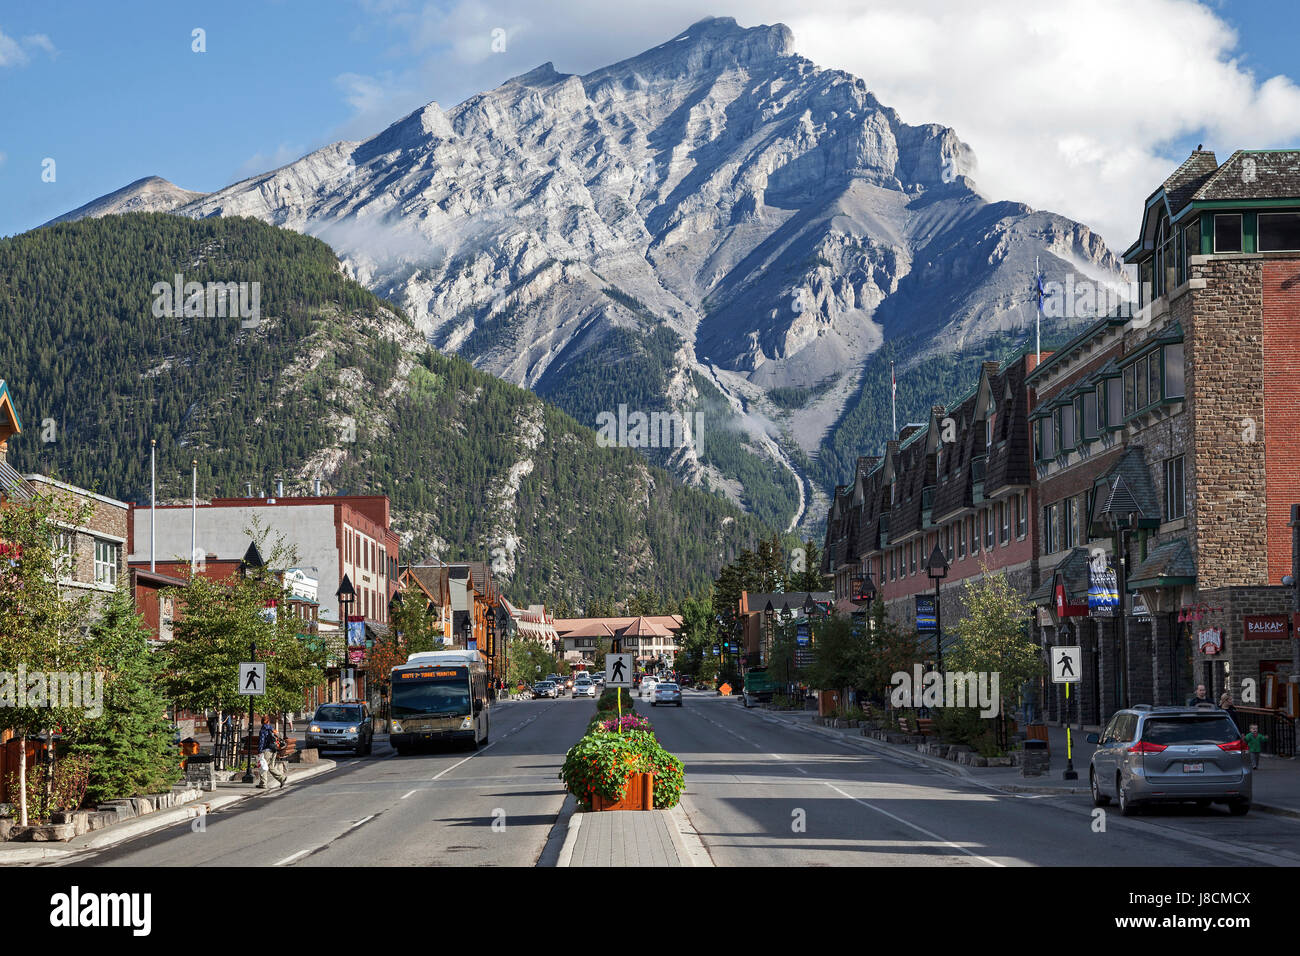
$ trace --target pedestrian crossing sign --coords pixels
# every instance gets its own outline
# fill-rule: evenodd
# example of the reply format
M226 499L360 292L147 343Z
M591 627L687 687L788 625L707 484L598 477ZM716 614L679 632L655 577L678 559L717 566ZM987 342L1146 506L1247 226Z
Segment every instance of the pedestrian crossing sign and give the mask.
M1055 646L1051 648L1052 656L1052 681L1056 683L1076 683L1081 681L1081 667L1082 655L1080 646Z

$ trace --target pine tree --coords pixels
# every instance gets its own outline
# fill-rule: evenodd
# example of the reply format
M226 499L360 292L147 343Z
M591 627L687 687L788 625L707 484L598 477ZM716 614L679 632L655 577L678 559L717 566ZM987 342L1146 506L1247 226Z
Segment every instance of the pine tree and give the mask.
M69 754L90 757L90 777L86 797L93 802L167 790L180 776L180 763L166 716L167 701L162 692L162 670L159 658L148 650L149 630L134 610L132 597L124 581L103 608L102 617L92 626L87 647L88 662L105 673L101 715L87 721L69 737Z

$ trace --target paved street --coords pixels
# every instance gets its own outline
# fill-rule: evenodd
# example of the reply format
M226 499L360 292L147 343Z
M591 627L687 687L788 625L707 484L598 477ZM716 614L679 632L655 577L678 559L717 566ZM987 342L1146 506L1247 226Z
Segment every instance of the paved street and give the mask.
M1257 813L1238 819L1217 808L1157 810L1132 820L1107 811L1105 833L1094 832L1091 802L1083 795L1004 794L934 769L906 756L865 749L784 723L763 710L744 710L736 699L688 691L683 708L639 706L653 721L662 744L686 762L688 789L682 805L715 865L722 866L932 865L965 867L1086 864L1100 866L1292 865L1300 862L1300 821ZM591 701L566 699L498 703L493 711L491 743L484 749L398 758L384 745L371 758L342 758L338 769L280 793L275 790L210 816L202 833L181 825L74 862L116 865L482 865L531 866L538 861L565 798L557 775L565 750L576 740L593 712Z

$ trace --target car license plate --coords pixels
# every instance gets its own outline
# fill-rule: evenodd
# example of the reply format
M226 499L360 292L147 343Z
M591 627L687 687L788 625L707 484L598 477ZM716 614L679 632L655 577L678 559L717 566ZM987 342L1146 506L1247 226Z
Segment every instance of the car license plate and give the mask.
M1204 766L1202 762L1191 763L1185 762L1183 765L1183 773L1199 773L1203 772Z

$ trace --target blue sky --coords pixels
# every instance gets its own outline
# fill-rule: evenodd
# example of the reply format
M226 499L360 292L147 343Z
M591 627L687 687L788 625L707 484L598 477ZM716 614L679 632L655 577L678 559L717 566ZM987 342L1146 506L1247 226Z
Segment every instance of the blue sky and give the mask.
M989 198L1012 198L1068 214L1098 228L1114 248L1123 249L1132 207L1199 141L1226 157L1234 148L1300 145L1299 9L1284 0L1208 3L1185 0L1093 0L1046 5L1006 2L791 0L664 0L621 10L604 2L353 0L251 3L138 2L114 4L56 2L0 5L0 236L26 230L143 176L159 175L187 189L208 191L287 162L334 139L362 139L431 99L446 107L550 59L561 72L584 72L659 44L706 15L733 15L745 26L780 20L794 29L797 50L821 65L853 71L909 122L952 125L981 158L976 181ZM205 30L206 52L192 51L194 28ZM55 160L55 181L42 182L42 162Z

